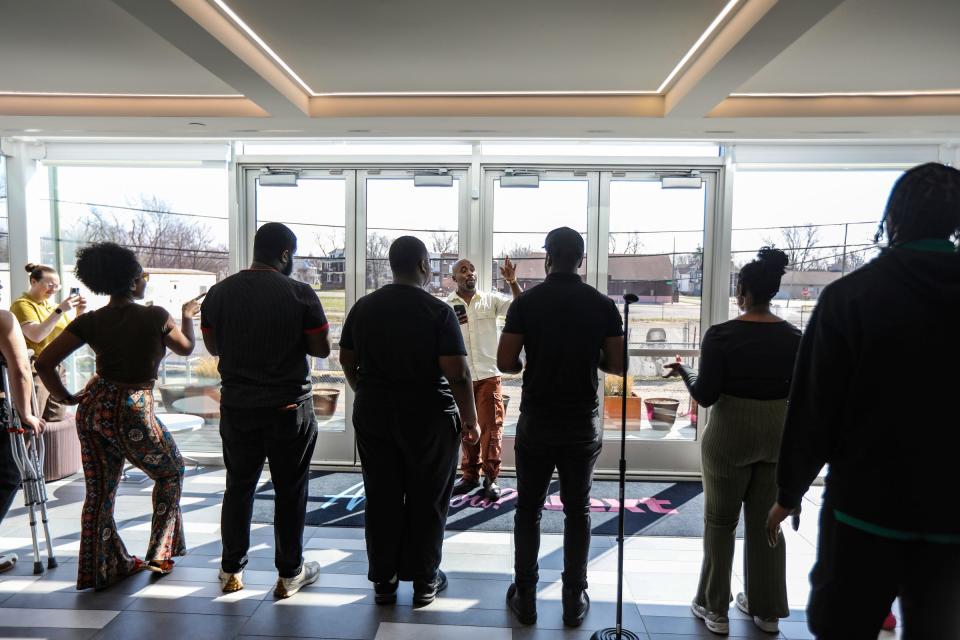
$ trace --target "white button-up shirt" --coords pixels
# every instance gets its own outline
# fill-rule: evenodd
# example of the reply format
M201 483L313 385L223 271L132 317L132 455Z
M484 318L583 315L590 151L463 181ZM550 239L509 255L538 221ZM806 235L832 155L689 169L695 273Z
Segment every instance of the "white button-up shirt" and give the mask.
M451 306L462 305L466 308L466 323L460 318L460 325L473 380L477 381L501 375L496 364L496 357L499 333L497 322L498 318L505 316L512 300L498 293L482 292L478 290L471 298L468 304L455 291L448 296L446 300Z

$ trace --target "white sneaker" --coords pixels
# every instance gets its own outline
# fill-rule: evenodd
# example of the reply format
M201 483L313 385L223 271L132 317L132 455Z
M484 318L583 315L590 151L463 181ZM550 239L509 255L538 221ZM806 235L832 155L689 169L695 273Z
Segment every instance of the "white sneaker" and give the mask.
M220 582L222 593L231 593L239 591L244 588L243 579L243 570L236 573L229 573L220 569L218 577Z
M12 570L16 565L18 561L18 556L14 553L0 554L0 573L3 573Z
M316 582L319 577L320 566L318 562L314 561L304 562L299 574L292 578L279 578L274 591L274 595L279 598L287 598L295 594L302 588Z
M739 610L745 614L752 617L755 625L764 632L771 633L779 633L779 618L762 618L759 616L753 616L749 610L747 598L743 592L737 594L736 599L736 605Z
M709 611L704 607L696 603L691 603L691 610L693 615L703 621L708 630L714 633L725 635L729 633L729 621L727 616L714 613Z

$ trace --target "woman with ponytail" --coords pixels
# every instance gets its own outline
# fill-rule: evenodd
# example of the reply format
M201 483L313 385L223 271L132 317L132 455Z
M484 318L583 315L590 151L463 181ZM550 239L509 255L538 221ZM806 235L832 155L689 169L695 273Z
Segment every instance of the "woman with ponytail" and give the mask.
M54 304L51 300L61 288L59 275L56 270L49 266L29 263L24 267L29 276L29 289L12 303L10 310L18 321L25 338L27 347L33 351L36 357L65 330L70 321L86 311L86 300L79 295L73 294L64 297L60 304ZM65 419L65 407L50 396L49 390L35 374L34 379L40 416L47 421L59 421ZM62 379L63 370L59 371Z
M776 499L775 471L795 358L800 343L800 330L772 313L769 304L778 291L789 260L784 251L763 247L755 260L740 269L735 294L741 314L735 319L709 328L702 340L699 373L693 373L679 363L668 365L668 376L681 375L692 397L702 406L713 407L701 444L702 472L705 500L704 558L698 590L690 610L713 632L723 635L729 632L728 610L731 598L731 581L737 525L743 508L745 524L745 592L737 595L736 604L763 632L778 633L778 619L789 616L785 572L786 556L782 534L775 545L767 544L766 515Z

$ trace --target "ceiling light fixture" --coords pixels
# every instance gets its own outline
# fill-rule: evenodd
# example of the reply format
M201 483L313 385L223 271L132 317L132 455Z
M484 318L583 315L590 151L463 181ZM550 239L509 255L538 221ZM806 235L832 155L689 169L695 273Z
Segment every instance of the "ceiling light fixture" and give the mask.
M679 62L657 89L657 93L663 94L673 80L700 49L701 47L730 13L740 0L730 0Z
M960 89L948 89L946 90L918 90L912 91L908 90L849 92L754 92L732 93L729 97L740 98L744 97L755 98L819 98L842 97L912 97L935 96L960 96Z
M273 51L261 37L250 27L222 0L212 0L217 6L259 46L266 53L295 81L310 95L316 96L317 94L277 53Z
M0 91L0 96L35 97L81 97L104 98L176 98L199 99L233 99L246 98L241 94L149 94L127 93L101 93L79 92L38 92L16 91Z
M399 92L394 91L372 92L316 92L234 11L226 4L225 0L211 0L218 8L277 64L312 97L396 97L493 96L600 96L663 95L666 89L679 73L695 55L741 0L730 0L719 13L656 90L581 90L565 91L561 90L531 91L421 91Z

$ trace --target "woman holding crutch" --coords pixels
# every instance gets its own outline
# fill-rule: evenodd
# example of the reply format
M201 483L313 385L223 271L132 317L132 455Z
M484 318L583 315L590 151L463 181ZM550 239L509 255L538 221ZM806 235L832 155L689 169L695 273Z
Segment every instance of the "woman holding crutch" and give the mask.
M34 413L31 399L32 389L32 377L28 355L23 335L17 318L8 311L0 309L0 353L6 363L10 388L8 394L24 428L33 430L38 436L43 430L44 424ZM21 483L21 475L13 456L12 442L8 433L0 433L0 523L2 521L13 502ZM17 561L16 553L0 554L0 574L13 569Z
M152 391L160 364L168 347L177 355L191 355L195 344L193 320L200 307L195 299L183 304L180 328L164 308L135 304L143 295L149 277L131 250L113 243L99 243L77 251L76 276L94 293L111 296L107 306L80 316L45 350L36 363L37 371L55 399L78 406L77 421L87 491L83 509L77 587L102 589L142 569L168 574L173 569L173 558L185 554L180 498L184 473L183 460L171 435L155 417ZM129 554L120 538L113 515L115 497L125 460L129 460L154 480L151 534L145 561ZM70 394L57 374L57 365L86 342L96 354L96 374L81 393Z

